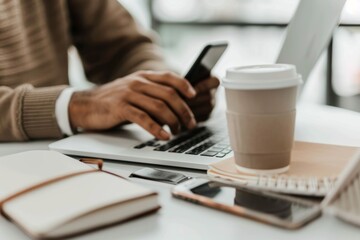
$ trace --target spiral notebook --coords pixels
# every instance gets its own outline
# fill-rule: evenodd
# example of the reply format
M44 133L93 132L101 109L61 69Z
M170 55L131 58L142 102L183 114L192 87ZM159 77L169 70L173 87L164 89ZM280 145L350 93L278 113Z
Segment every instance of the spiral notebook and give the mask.
M300 195L313 196L321 197L326 195L330 190L334 188L334 185L337 180L340 173L359 148L353 147L324 144L304 142L295 142L292 153L291 162L289 171L283 174L275 175L254 175L238 172L235 168L235 163L233 158L228 159L211 164L207 173L210 179L228 184L246 186L263 190L268 190L276 192Z

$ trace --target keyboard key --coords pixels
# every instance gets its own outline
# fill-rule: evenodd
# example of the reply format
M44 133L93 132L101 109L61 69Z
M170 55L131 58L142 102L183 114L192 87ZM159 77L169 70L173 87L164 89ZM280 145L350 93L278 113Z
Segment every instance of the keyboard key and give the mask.
M227 154L233 151L231 150L225 149L220 152L226 154Z
M143 148L147 146L146 143L142 143L133 147L136 149L140 149Z
M222 153L218 153L216 156L216 157L221 158L225 156L227 154Z
M203 153L202 152L201 156L207 156L211 157L215 156L218 152L214 151L207 151Z
M146 143L147 146L154 146L158 144L157 141L159 140L156 139L152 139L154 140L151 140L147 142Z
M223 148L220 148L216 146L214 148L213 146L210 150L219 152L223 150Z
M142 143L138 145L137 145L133 148L139 149L143 148L147 146L154 147L160 146L159 142L158 144L158 139L155 138L155 139L150 140L144 143Z
M197 155L201 153L202 152L196 151L190 150L192 151L188 151L184 153L186 154Z

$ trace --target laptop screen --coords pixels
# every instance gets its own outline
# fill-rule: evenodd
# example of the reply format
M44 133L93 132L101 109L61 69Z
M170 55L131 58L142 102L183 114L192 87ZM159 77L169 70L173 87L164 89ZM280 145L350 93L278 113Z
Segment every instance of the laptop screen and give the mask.
M301 74L304 81L306 81L311 71L322 52L329 45L333 31L339 22L340 16L346 0L301 0L295 13L288 27L285 39L277 60L277 63L282 63L293 64L297 67L297 71Z

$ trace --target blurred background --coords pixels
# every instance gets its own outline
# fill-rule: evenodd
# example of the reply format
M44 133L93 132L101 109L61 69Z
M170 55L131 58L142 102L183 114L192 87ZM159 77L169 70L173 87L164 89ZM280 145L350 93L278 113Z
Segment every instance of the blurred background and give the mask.
M155 31L158 36L158 42L162 47L167 61L173 69L182 74L186 72L202 49L208 42L226 40L231 44L225 54L214 70L214 74L220 77L224 76L226 68L234 66L275 62L283 40L287 25L296 9L299 0L169 0L119 0L133 15L141 26L147 29ZM360 0L347 0L341 19L340 26L334 33L333 39L328 49L324 51L304 87L300 101L337 106L353 110L360 111ZM87 84L75 51L70 50L70 66L69 73L72 84L86 86Z

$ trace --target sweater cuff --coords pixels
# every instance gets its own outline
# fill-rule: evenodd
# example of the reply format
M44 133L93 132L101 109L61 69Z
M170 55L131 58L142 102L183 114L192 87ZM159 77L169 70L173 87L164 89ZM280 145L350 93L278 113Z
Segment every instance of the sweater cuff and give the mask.
M69 119L69 104L72 96L75 90L74 88L69 87L65 89L59 94L59 95L56 101L55 110L55 114L57 121L57 123L62 133L68 136L74 135L74 132L71 126Z
M33 89L26 91L23 99L22 116L22 122L23 128L26 134L29 139L54 138L58 138L62 137L62 133L57 123L55 112L55 107L57 98L60 94L67 86L57 86L53 87L49 87Z

